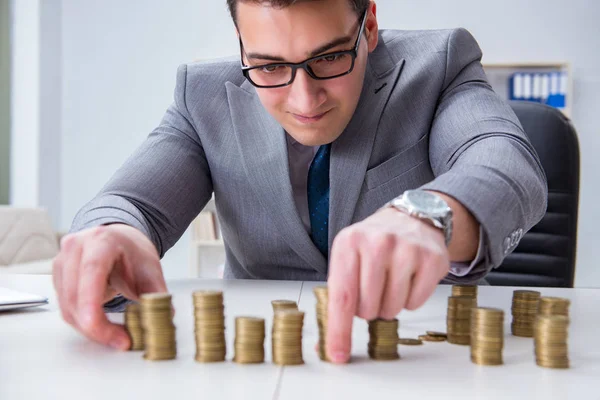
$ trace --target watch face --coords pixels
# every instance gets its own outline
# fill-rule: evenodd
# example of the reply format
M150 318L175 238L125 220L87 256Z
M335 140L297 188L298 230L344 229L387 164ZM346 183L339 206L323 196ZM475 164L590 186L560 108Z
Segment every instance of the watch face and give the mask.
M438 196L428 192L420 190L414 191L407 191L406 196L407 200L413 205L420 210L422 210L432 214L443 214L448 211L448 207L445 201Z

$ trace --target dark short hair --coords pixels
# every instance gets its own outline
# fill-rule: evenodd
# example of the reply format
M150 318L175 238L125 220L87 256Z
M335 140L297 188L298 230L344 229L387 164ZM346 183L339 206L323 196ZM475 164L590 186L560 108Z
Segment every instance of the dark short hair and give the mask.
M276 8L285 8L304 1L322 1L320 0L227 0L227 5L232 18L235 24L237 25L237 5L239 2L243 2L259 4L264 4L271 7ZM348 1L356 13L360 17L369 6L370 0L348 0Z

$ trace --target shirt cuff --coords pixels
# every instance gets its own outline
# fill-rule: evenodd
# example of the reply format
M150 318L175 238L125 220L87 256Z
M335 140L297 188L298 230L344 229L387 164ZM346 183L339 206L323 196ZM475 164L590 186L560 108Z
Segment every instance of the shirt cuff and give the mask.
M477 253L474 259L470 263L464 262L452 262L450 268L449 272L454 276L459 277L464 277L471 273L474 269L485 261L485 240L483 227L480 224L479 235L479 243ZM485 268L485 265L482 266Z
M126 306L133 302L123 296L124 295L119 294L109 301L103 305L104 313L120 313L125 311Z

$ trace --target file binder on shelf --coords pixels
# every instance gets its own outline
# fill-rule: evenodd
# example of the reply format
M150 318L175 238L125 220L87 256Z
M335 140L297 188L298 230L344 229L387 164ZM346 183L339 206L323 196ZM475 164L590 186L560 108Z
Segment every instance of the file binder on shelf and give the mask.
M572 99L570 67L568 63L518 63L514 64L484 64L484 69L491 85L497 93L509 100L531 101L549 105L560 110L568 117L570 116Z
M510 77L509 92L509 100L518 100L538 102L544 104L563 110L565 109L568 86L568 77L566 72L557 71L555 72L545 72L541 73L535 72L519 72L515 73Z

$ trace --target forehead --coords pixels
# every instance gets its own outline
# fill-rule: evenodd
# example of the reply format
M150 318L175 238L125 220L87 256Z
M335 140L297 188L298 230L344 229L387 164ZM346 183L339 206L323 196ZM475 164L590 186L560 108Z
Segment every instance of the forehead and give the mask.
M238 30L244 44L244 50L249 53L256 52L278 56L290 61L296 61L307 57L313 50L334 39L344 36L357 36L358 16L351 6L348 0L324 0L322 1L304 1L285 8L275 8L258 3L238 2L237 20Z

